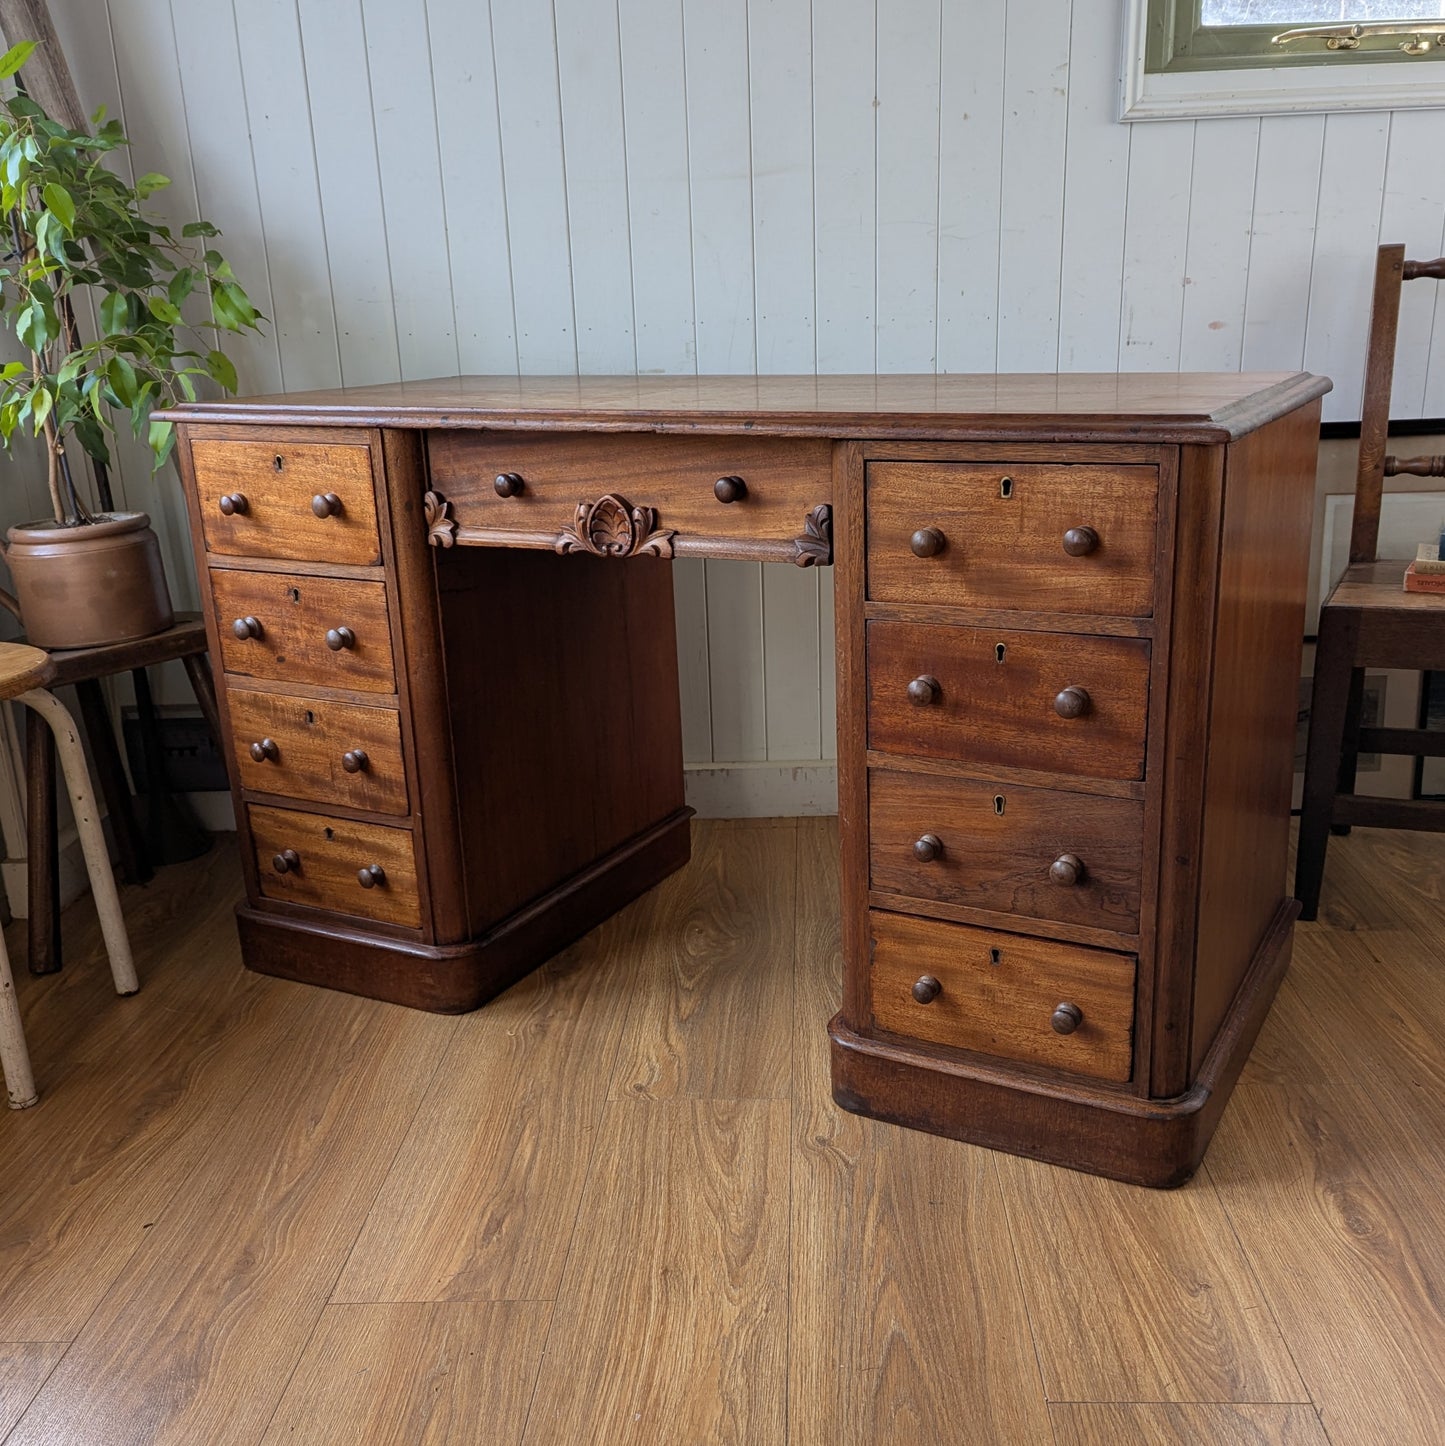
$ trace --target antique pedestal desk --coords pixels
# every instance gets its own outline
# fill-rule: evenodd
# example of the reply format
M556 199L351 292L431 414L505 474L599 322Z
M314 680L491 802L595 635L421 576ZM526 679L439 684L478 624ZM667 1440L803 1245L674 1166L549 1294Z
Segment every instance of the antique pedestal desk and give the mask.
M834 1097L846 1109L1124 1179L1169 1186L1194 1170L1287 964L1295 905L1285 894L1285 859L1321 377L1210 375L751 378L462 378L194 405L175 412L242 839L247 898L237 913L250 968L429 1010L474 1009L688 859L670 558L721 557L835 567L845 1003L831 1025Z

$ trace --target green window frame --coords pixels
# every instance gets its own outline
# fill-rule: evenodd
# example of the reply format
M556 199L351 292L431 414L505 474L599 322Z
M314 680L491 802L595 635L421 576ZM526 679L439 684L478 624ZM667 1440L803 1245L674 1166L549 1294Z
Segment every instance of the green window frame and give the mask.
M1321 42L1299 41L1287 47L1272 45L1272 37L1284 29L1324 22L1312 21L1228 27L1202 25L1202 0L1149 0L1144 71L1155 74L1243 69L1318 67L1324 65L1345 67L1384 63L1421 66L1445 59L1445 45L1433 45L1424 54L1410 55L1399 49L1400 37L1364 37L1357 48L1330 50ZM1445 33L1445 20L1421 20L1421 33L1429 37Z

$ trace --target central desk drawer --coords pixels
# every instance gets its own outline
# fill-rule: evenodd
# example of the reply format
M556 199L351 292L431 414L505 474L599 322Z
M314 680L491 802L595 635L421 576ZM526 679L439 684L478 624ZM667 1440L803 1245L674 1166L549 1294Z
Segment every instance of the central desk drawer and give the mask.
M371 450L366 444L199 439L190 444L197 502L208 552L219 554L373 565L381 561Z
M388 693L396 692L385 583L213 568L210 578L225 672L332 688Z
M1153 612L1158 470L1146 465L943 463L897 461L870 463L867 470L868 591L871 599L887 602L1033 610L1073 614L1147 615Z
M882 893L1131 933L1139 924L1144 809L1139 801L876 768L869 773L870 886Z
M268 898L409 927L418 927L421 920L413 835L409 830L284 809L254 806L247 808L261 894Z
M1131 1076L1135 961L1131 955L875 911L869 917L873 948L871 975L872 1016L876 1027L907 1037L1122 1083Z
M483 434L445 430L429 436L429 486L450 504L450 519L466 533L491 533L510 545L557 546L565 533L579 529L579 510L614 495L630 509L653 508L652 534L673 534L661 555L722 553L738 543L755 544L760 554L791 561L795 539L809 544L809 513L831 501L831 443L816 439L657 435L589 435ZM605 540L605 518L593 534ZM486 535L464 540L486 543Z
M301 698L232 686L228 693L236 774L243 788L323 804L334 804L386 814L405 815L408 810L408 794L402 755L399 712L392 708L360 706L329 700Z
M1149 643L1140 639L940 626L877 620L868 623L868 739L871 748L891 753L1118 780L1143 778L1148 697Z

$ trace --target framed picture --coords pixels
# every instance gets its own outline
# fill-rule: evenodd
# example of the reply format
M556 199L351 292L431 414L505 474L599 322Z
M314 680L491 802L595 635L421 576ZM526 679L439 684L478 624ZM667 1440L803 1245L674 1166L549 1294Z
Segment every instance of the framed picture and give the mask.
M1429 729L1445 731L1445 672L1435 671L1423 675L1419 725ZM1445 758L1426 758L1421 760L1418 797L1430 799L1445 799Z

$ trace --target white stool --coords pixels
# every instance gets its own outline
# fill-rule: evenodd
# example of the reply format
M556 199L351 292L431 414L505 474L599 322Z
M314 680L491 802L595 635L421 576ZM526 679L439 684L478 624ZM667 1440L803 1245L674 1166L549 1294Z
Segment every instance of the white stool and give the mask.
M78 731L69 711L44 687L55 671L45 651L22 644L0 642L0 701L15 700L35 710L46 721L54 737L61 770L67 785L117 994L133 995L139 988L112 871ZM7 951L0 934L0 1059L11 1109L24 1109L38 1101Z

